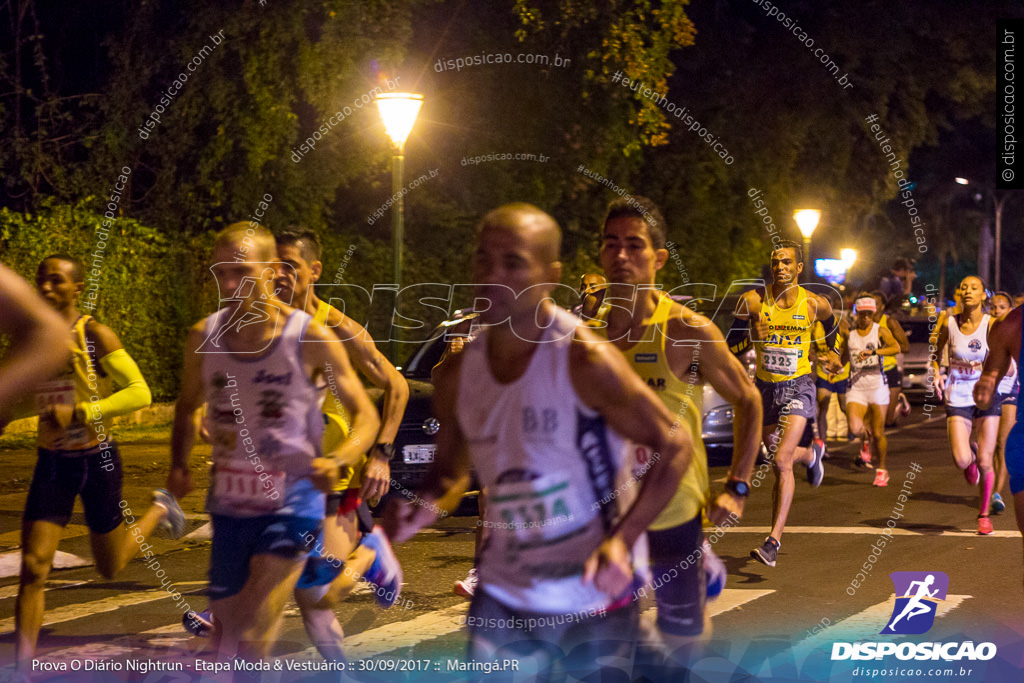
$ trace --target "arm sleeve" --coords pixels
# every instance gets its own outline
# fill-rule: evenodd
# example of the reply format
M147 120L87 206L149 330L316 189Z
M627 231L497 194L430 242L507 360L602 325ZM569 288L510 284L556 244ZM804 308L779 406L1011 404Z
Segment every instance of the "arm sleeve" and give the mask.
M98 411L103 420L130 413L150 405L152 399L150 390L135 362L122 347L100 359L100 365L121 389L100 401L80 404L83 413L93 419Z
M826 321L821 321L825 334L824 340L827 348L839 352L837 344L839 324L834 315L831 315Z

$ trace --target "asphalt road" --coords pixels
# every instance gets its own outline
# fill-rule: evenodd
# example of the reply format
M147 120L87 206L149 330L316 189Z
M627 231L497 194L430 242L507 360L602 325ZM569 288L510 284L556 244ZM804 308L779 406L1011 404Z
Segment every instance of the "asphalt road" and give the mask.
M762 541L770 522L770 472L751 497L741 524L722 535L713 546L730 570L726 590L710 607L713 640L693 666L691 681L894 680L1018 681L1024 679L1024 623L1021 540L1010 509L992 519L997 533L985 538L975 534L976 494L952 464L942 419L905 426L890 434L890 485L886 488L871 487L872 473L853 468L854 446L833 447L821 488L811 489L799 471L796 498L775 569L753 561L748 552ZM136 560L114 581L103 581L89 565L88 537L78 513L61 545L63 562L82 565L54 571L47 596L48 612L40 642L37 680L67 680L70 674L93 680L186 680L198 676L196 659L205 641L187 636L180 627L181 610L162 588L155 570ZM361 669L358 680L451 680L474 676L497 681L500 675L449 671L449 660L462 659L466 640L461 625L467 603L452 593L452 584L471 568L476 517L452 517L395 548L406 573L401 602L387 611L377 608L369 591L360 591L338 609L352 667ZM19 519L34 455L29 451L3 451L0 464L8 474L0 506L0 666L12 662ZM891 571L942 572L949 576L948 592L929 631L921 635L879 636L891 618L895 597ZM194 537L185 541L157 540L154 545L161 568L194 608L206 605L202 593L209 554L199 493L185 500ZM997 653L988 661L905 661L892 654L881 660L831 660L835 643L993 642ZM161 480L168 447L162 443L124 444L127 500L142 507L146 491ZM277 652L284 681L310 675L287 672L295 662L319 662L305 635L296 609L290 607ZM182 664L178 674L139 672L148 660ZM649 680L682 680L682 672L651 671ZM726 468L712 467L712 477L720 491ZM99 670L73 674L74 666ZM640 601L644 611L651 607L649 598Z

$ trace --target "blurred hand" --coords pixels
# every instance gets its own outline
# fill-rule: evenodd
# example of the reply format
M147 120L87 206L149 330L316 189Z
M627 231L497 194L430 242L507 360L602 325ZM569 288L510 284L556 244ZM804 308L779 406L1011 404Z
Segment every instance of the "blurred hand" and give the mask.
M584 582L592 581L596 587L610 597L615 598L620 596L631 586L633 578L633 569L631 565L629 550L619 535L613 535L603 541L587 560L584 566L584 574L582 578Z
M730 492L726 491L718 495L718 496L709 508L707 515L710 521L716 526L720 526L730 519L737 520L742 517L746 498L732 495Z
M389 460L382 458L372 457L372 451L364 470L361 497L368 502L371 506L375 506L390 490L390 469Z
M437 515L430 507L420 504L415 504L408 500L393 499L386 507L382 523L382 527L392 543L402 542L409 539L422 528L435 520Z
M166 485L166 490L179 500L189 493L194 489L190 471L188 467L172 467L169 472Z

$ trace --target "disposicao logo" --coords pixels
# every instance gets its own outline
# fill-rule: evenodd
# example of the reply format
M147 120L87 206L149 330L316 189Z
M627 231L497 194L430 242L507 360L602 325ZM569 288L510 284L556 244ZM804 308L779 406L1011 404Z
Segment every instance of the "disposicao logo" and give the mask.
M920 572L894 572L890 574L897 598L892 613L880 635L914 635L926 633L934 624L938 603L946 599L950 580L945 573L937 571ZM995 657L997 653L996 645L990 642L975 643L971 641L959 642L836 642L832 644L831 660L879 660L892 655L901 660L986 661Z
M885 635L900 634L908 635L925 633L932 627L937 610L938 602L945 600L948 591L949 579L946 573L935 571L927 572L894 572L890 574L897 598L890 620L880 633Z

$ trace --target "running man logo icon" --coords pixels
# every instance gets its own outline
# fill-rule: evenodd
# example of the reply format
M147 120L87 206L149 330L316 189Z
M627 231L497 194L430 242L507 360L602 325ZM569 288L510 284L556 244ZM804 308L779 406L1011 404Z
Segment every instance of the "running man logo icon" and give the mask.
M935 571L927 572L894 572L890 574L897 598L889 623L880 633L885 635L898 634L916 635L925 633L932 627L939 601L945 600L948 590L949 579L946 573Z

